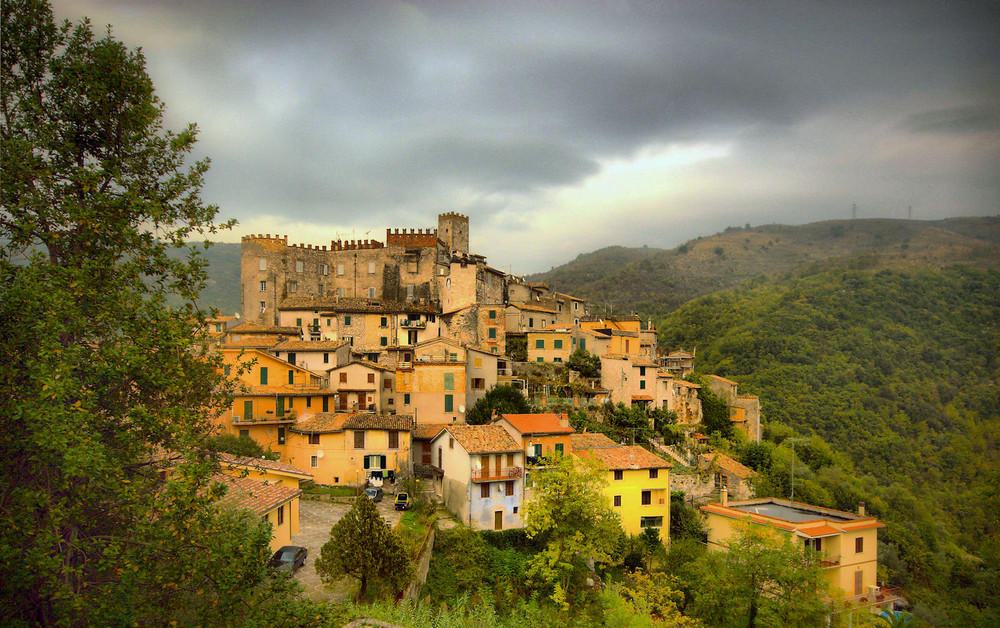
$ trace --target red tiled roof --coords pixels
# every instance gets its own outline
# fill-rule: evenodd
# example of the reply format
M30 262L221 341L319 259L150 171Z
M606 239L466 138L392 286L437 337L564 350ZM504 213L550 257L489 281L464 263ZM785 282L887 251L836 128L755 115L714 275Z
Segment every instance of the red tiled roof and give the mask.
M254 334L237 340L230 338L225 341L222 348L269 348L283 340L286 336L270 335L258 335Z
M646 469L672 468L671 464L638 445L599 449L586 449L575 453L581 457L595 459L601 462L610 470L623 470Z
M379 415L367 413L319 413L296 423L291 430L300 433L324 433L339 432L346 429L357 430L390 430L409 431L412 427L412 418L404 415Z
M249 321L245 321L225 330L231 334L267 334L288 335L297 336L301 335L301 329L298 327L290 327L271 325L265 325Z
M437 438L441 438L443 433L447 432L453 436L469 454L500 453L523 451L522 449L503 428L497 425L448 425Z
M422 305L382 299L371 299L328 297L288 297L282 301L279 310L320 310L332 312L366 313L437 313L437 309L430 305Z
M336 391L318 386L311 386L267 385L266 386L247 384L243 384L236 389L235 397L248 396L300 396L331 395Z
M571 435L571 441L573 450L605 448L612 448L617 447L620 445L612 440L604 434L596 433L575 433Z
M814 538L840 534L840 531L830 526L824 524L807 528L799 528L796 532Z
M220 463L223 467L231 467L250 468L275 472L293 474L305 477L313 477L313 475L285 462L241 456L236 456L225 453L219 453L218 456Z
M727 472L740 478L749 478L757 475L753 470L724 454L716 452L716 453L701 454L700 458L704 466L708 467L714 462L722 469Z
M649 395L632 395L631 399L634 401L652 401L653 397Z
M560 415L552 413L541 413L537 414L502 414L501 416L513 425L517 430L523 434L573 434L575 430L569 426L562 426L560 423Z
M228 487L227 493L221 501L240 507L247 508L256 514L261 515L299 496L301 491L283 485L279 483L269 484L243 477L232 476L222 473L217 473L212 476L215 481L219 482Z
M412 439L418 439L429 440L434 438L441 430L450 425L451 424L418 424L413 426L412 435Z

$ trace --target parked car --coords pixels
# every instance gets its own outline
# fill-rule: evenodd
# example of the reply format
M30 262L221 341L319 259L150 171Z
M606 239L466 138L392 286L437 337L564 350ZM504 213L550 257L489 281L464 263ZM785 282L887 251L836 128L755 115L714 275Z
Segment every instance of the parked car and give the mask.
M401 492L397 494L394 504L395 510L408 510L410 506L410 499L408 493L404 492Z
M307 548L299 546L282 546L272 557L269 562L269 567L273 568L279 571L287 571L292 573L304 565L308 552Z
M380 502L382 499L384 494L382 488L374 487L365 488L365 492L368 497L372 499L373 502Z

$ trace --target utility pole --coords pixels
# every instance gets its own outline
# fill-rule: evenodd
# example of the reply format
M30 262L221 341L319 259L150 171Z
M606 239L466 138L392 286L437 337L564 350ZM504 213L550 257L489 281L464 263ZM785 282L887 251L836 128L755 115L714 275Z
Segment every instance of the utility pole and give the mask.
M856 220L857 216L857 206L856 202L852 204L852 220Z
M908 206L908 220L912 220L912 205L910 206Z

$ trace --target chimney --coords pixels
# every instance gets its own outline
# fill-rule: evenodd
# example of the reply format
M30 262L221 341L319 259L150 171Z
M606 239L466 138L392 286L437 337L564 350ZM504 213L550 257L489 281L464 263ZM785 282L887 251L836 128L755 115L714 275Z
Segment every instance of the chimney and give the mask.
M497 420L497 411L495 408L492 410L491 417L491 422L493 422Z
M858 507L858 514L861 516L866 516L866 507L865 502L859 502Z
M568 415L556 414L559 422L559 427L569 427Z
M720 493L721 505L726 508L728 504L728 488L722 488Z

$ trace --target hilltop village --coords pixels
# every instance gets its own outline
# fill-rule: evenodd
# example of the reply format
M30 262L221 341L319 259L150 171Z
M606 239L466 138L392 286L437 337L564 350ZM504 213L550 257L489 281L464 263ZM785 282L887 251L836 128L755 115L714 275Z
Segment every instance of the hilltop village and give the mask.
M378 487L392 493L404 478L415 477L463 524L478 531L523 528L522 506L531 496L531 477L560 456L595 462L607 471L606 497L628 535L652 531L669 544L671 492L681 492L704 516L710 548L724 548L737 520L765 524L824 554L826 577L855 605L890 609L896 597L877 592L876 532L883 525L863 511L848 513L774 498L754 499L751 482L754 472L711 446L699 429L704 420L700 390L705 387L726 406L733 431L747 441L761 441L760 405L756 396L739 394L737 382L709 374L693 379L695 350L659 348L656 328L636 316L593 315L584 300L500 271L469 249L469 217L450 212L439 216L437 229L387 229L385 240L332 241L328 247L294 243L272 234L243 236L241 252L241 315L209 319L208 342L223 355L226 373L239 383L233 406L216 418L219 431L247 438L278 455L279 461L228 459L230 469L257 471L233 492L274 525L273 550L293 542L299 529L300 480L319 486ZM675 437L667 444L660 425L645 445L572 425L571 416L600 422L601 408L625 407L669 421ZM466 421L491 390L516 390L534 411L519 413L496 412ZM265 500L254 500L254 480L274 493Z

